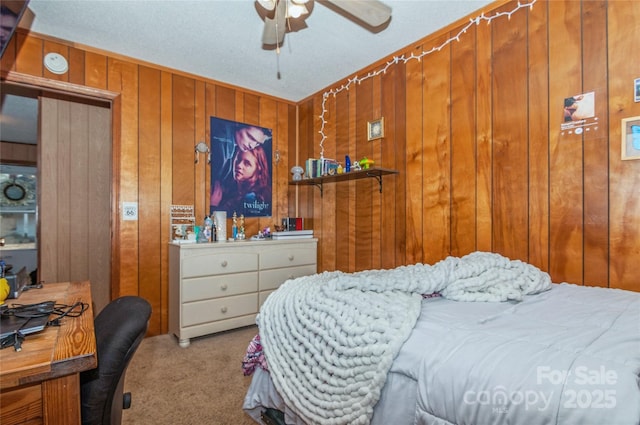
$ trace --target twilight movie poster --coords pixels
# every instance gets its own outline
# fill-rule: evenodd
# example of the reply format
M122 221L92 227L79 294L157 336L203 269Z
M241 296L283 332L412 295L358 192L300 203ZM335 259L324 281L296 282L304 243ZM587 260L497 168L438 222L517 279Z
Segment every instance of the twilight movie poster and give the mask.
M252 217L264 217L272 215L272 163L271 159L272 145L272 130L253 125L211 117L210 125L211 131L211 177L210 214L214 211L226 211L227 217L231 217L234 212L239 216Z

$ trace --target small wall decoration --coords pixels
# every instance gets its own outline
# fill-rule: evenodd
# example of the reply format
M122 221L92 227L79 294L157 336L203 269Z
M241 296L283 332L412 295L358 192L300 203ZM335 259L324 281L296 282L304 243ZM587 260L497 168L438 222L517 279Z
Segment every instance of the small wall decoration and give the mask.
M37 200L37 194L36 190L37 184L36 167L28 167L8 165L2 164L0 168L0 207L13 207L29 209L36 208Z
M210 213L225 211L230 218L234 212L239 216L252 217L266 217L272 215L272 130L258 126L212 117L210 118L211 173Z
M640 159L640 116L626 118L621 120L621 129L622 139L621 143L622 147L621 160Z
M638 78L634 80L634 96L635 102L640 102L640 78Z
M590 127L598 125L598 119L595 115L595 92L592 91L568 97L564 99L563 112L563 121L561 125L562 132L581 134L585 131L589 131Z
M171 205L170 210L170 234L171 241L181 243L189 241L196 242L195 227L194 205Z
M377 139L384 137L384 120L385 119L381 118L376 120L368 122L368 139L369 141Z

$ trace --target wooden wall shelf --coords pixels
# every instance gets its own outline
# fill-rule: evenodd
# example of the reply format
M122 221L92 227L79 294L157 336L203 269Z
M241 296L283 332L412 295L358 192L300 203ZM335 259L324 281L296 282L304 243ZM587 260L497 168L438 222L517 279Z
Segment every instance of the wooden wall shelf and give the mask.
M400 171L376 167L372 167L367 170L352 171L345 173L314 178L310 178L299 180L290 180L289 185L308 186L314 185L319 188L322 196L323 194L323 184L328 183L355 180L366 178L374 178L378 181L380 194L382 191L382 177L385 175L394 174L398 174Z

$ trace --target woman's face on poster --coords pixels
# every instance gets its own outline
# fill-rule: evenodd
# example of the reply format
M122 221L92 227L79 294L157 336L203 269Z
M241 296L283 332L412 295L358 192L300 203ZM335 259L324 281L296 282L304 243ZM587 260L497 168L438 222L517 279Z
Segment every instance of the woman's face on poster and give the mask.
M248 181L255 177L258 168L257 159L254 154L250 151L246 151L239 154L236 159L234 166L234 179L239 182Z
M261 145L266 141L267 137L263 130L257 127L250 126L246 126L236 131L235 137L237 146L241 151L245 152L253 149Z

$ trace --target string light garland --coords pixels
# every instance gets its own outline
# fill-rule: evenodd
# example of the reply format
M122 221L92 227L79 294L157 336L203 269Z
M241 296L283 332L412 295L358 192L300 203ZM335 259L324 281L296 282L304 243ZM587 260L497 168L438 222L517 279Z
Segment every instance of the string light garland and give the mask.
M473 19L456 34L445 41L439 47L434 47L419 54L412 53L407 58L405 55L395 56L390 60L381 68L375 71L371 71L363 77L356 76L348 79L346 83L339 87L323 93L322 106L322 111L319 117L321 121L321 127L319 131L321 138L319 143L320 149L320 157L324 159L324 142L327 137L324 132L326 122L324 113L328 112L326 108L326 102L330 95L336 96L339 93L350 88L354 84L358 84L368 79L385 73L390 67L399 63L406 63L412 60L416 60L420 61L422 57L441 50L454 41L460 41L460 37L470 28L474 25L479 25L483 22L490 24L492 20L505 16L510 20L511 16L520 9L525 8L533 9L533 6L538 0L532 0L527 3L519 3L513 10L506 12L498 12L490 16L485 16L484 13Z

